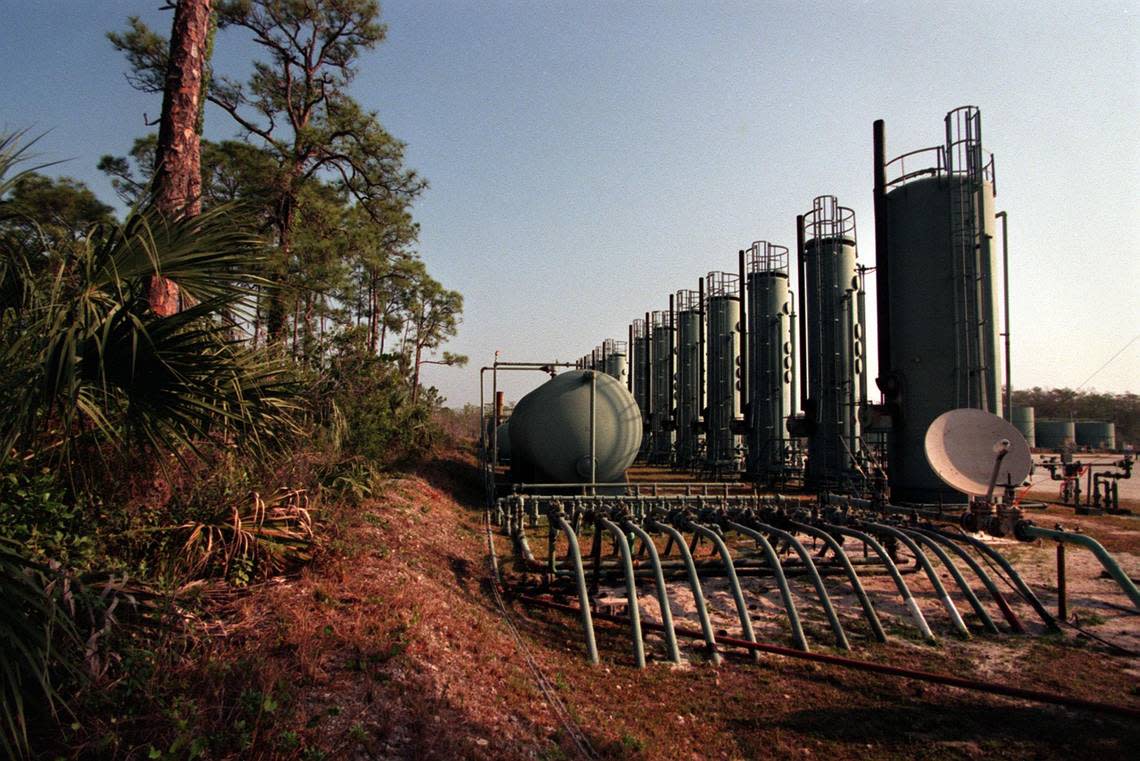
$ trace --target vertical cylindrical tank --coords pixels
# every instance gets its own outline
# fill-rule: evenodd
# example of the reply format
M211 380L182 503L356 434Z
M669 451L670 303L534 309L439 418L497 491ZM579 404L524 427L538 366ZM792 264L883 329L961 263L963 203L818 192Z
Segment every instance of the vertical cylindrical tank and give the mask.
M606 339L603 344L604 370L607 374L626 385L628 379L627 342L614 339Z
M1077 420L1075 424L1075 441L1077 445L1097 450L1112 450L1116 448L1115 424L1111 422L1084 420Z
M701 344L701 322L699 292L694 290L681 290L676 294L677 368L677 398L675 422L676 434L676 463L681 466L688 466L697 455L699 448L700 399L704 381L702 374L703 365L700 358Z
M1018 430L1026 440L1029 446L1033 448L1037 446L1036 439L1036 432L1035 409L1032 407L1025 407L1013 406L1011 412L1011 422Z
M792 388L794 357L791 326L792 308L788 268L788 248L758 240L747 253L746 280L749 361L747 367L750 378L748 383L747 472L753 480L774 483L783 477L786 463L787 435L785 421L792 411Z
M648 432L649 428L648 371L650 363L648 333L646 321L640 317L632 321L630 332L631 337L630 356L630 368L632 375L632 394L642 416L643 426L643 431ZM649 438L646 434L642 439L641 447L643 455L647 449Z
M813 488L845 486L858 471L861 448L859 410L864 401L864 327L862 321L862 280L857 265L856 233L854 211L839 205L835 196L821 196L814 200L813 209L803 216L803 249L800 253L800 286L805 296L804 313L801 317L807 356L803 371L808 390L804 413L809 431L808 462L804 481Z
M672 416L674 404L674 388L671 365L674 346L674 333L671 313L667 311L656 311L652 313L651 338L652 371L651 392L652 396L650 425L651 435L649 458L651 463L663 464L670 463L673 457L674 434Z
M740 365L740 284L737 273L721 272L710 272L706 279L706 341L707 405L705 418L706 426L706 467L717 473L730 472L738 469L740 438L734 430L740 407L738 388L738 372Z
M947 113L944 145L900 155L877 172L876 203L886 237L882 250L889 272L889 285L879 284L889 332L886 371L878 381L892 410L894 426L889 440L891 496L904 500L925 501L957 495L934 474L922 452L926 429L935 418L953 408L975 408L1002 415L1001 368L998 358L997 289L993 283L996 272L993 163L983 158L980 115L975 107L964 107ZM886 140L877 130L877 144ZM876 156L886 148L876 145Z
M1037 447L1047 449L1057 449L1073 446L1076 442L1075 425L1073 420L1065 420L1038 418L1035 425L1035 434Z

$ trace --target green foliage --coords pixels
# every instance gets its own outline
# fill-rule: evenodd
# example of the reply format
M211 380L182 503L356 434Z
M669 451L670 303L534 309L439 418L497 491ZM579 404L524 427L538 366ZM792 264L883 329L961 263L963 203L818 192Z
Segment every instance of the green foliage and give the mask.
M68 498L66 488L50 468L31 469L16 461L10 460L0 465L0 536L19 544L25 557L40 562L57 561L72 569L87 569L94 558L95 546L88 523L90 516L86 504L81 501Z
M326 404L334 406L343 417L342 451L383 467L414 458L430 449L436 439L437 429L433 423L431 405L426 402L413 402L406 378L399 364L370 353L361 331L347 331L337 339L319 393Z

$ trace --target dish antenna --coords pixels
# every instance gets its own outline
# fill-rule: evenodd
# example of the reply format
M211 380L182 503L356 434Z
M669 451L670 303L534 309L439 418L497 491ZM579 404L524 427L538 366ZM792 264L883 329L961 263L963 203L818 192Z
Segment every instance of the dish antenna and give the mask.
M949 486L972 497L984 497L986 502L991 501L995 485L1011 488L1024 482L1032 470L1032 460L1029 447L1025 439L1015 427L1003 419L984 410L965 408L948 411L936 418L927 429L924 445L927 461L936 474Z

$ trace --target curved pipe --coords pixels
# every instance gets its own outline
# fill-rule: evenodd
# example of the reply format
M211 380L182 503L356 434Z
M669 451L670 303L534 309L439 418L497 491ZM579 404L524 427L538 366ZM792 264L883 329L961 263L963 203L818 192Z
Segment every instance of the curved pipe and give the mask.
M652 538L645 530L633 522L627 521L625 526L641 539L643 550L647 549L654 574L659 604L661 611L663 629L670 660L679 665L681 661L676 638L668 593L658 553Z
M637 597L636 583L633 571L631 554L628 542L624 533L616 524L602 517L599 521L612 533L619 548L624 565L631 632L633 643L633 652L636 664L639 669L643 669L646 665Z
M722 539L715 531L691 521L689 525L698 537L702 536L710 540L717 549L722 559L734 598L743 632L747 641L756 642L751 621L729 550ZM758 652L753 651L753 659L758 662L759 658Z
M1089 536L1069 531L1045 529L1031 524L1022 524L1017 527L1018 537L1041 538L1078 545L1092 552L1105 569L1127 595L1134 606L1140 611L1140 591L1101 544Z
M939 542L963 560L978 577L998 606L1014 633L1024 634L1025 630L1019 619L1006 600L987 571L967 552L953 541L937 532L924 529L913 529L934 541Z
M867 533L846 527L838 526L824 523L822 527L827 530L842 535L846 535L861 541L869 547L880 557L895 583L898 590L917 627L925 640L932 643L938 642L895 564L881 544L873 537Z
M1031 606L1042 620L1046 627L1057 631L1059 627L1055 619L1045 608L1039 599L1006 558L983 541L964 533L951 535L941 530L936 530L939 534L951 540L958 540L968 544L993 561L1008 575L1010 580L1021 595Z
M809 649L789 587L777 554L768 539L755 530L743 525L729 521L727 525L734 530L756 540L761 547L772 568L773 574L781 594L789 621L795 646L799 649L805 651Z
M826 545L830 548L844 569L851 583L852 588L862 607L866 618L876 640L880 642L887 642L887 636L852 564L841 544L832 536L826 532L813 526L792 520L791 524L803 533L823 540Z
M810 554L799 540L792 534L767 524L756 523L760 529L783 539L788 542L799 556L812 581L834 634L837 647L844 650L849 650L850 646L826 589Z
M865 525L878 532L895 538L902 542L914 555L934 587L935 593L939 596L957 631L965 638L970 639L970 634L953 602L946 591L928 558L919 546L903 532L893 527L866 521Z
M563 516L558 515L557 520L561 528L567 536L571 558L573 564L578 594L582 625L586 640L589 662L595 665L599 663L599 659L591 614L588 590L579 546L576 535L571 526Z
M655 531L661 531L669 535L671 544L675 544L684 561L693 595L695 605L706 645L714 664L721 663L721 657L716 647L716 643L698 573L691 554L681 533L673 527L651 519L648 526Z
M928 537L916 531L908 529L904 532L917 542L928 547L948 570L954 580L981 621L985 629L991 633L998 634L1000 631L973 591L960 571L943 548Z

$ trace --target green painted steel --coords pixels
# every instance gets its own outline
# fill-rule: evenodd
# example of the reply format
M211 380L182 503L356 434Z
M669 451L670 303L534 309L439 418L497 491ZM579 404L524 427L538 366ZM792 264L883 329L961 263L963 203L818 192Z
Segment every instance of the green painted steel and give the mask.
M513 471L522 480L534 483L589 483L591 473L591 433L595 441L596 477L598 482L610 483L624 480L624 472L632 463L640 446L642 427L638 406L624 385L608 375L590 370L576 370L560 374L523 397L514 408L509 429ZM596 425L591 429L591 385L596 386Z
M747 438L747 472L753 480L771 483L783 479L788 438L786 420L793 410L794 350L792 340L792 307L787 269L787 249L761 242L753 245L747 273L748 368L749 424Z
M1035 425L1035 434L1037 447L1047 449L1058 449L1075 445L1076 441L1076 429L1074 421L1038 418Z
M611 521L603 518L599 521L611 532L619 549L625 576L627 599L633 644L633 654L638 668L645 668L646 662L641 627L635 576L632 564L632 556L627 538L621 528Z
M717 470L729 469L735 464L740 446L740 436L733 433L733 424L740 412L737 372L740 366L740 304L738 296L710 295L706 307L707 320L706 361L708 390L706 424L706 465Z
M807 571L819 598L836 640L836 645L839 649L848 650L850 646L825 586L812 559L810 554L799 540L792 534L767 524L757 524L758 528L786 541L793 549L800 558L803 566ZM731 524L735 527L739 524Z
M599 660L591 614L588 590L579 545L576 534L571 526L563 516L559 515L555 518L567 537L571 558L573 564L582 623L587 646L588 657L591 664L597 664Z
M929 548L946 568L981 621L986 630L995 634L1000 631L960 571L943 548L930 537L923 533L908 529L907 534L918 543L923 544Z
M700 313L693 308L677 312L677 333L678 337L677 366L676 456L678 465L687 466L696 457L699 449L700 435L696 427L701 418L699 403L703 386L700 357Z
M1116 441L1115 424L1111 422L1084 420L1077 420L1075 424L1075 440L1077 445L1089 447L1093 449L1103 449L1112 450L1116 449Z
M607 355L605 361L605 372L609 375L625 385L627 381L628 366L626 353L622 352L614 352Z
M1048 529L1032 525L1022 524L1017 529L1021 537L1049 539L1081 546L1091 551L1108 573L1127 595L1134 606L1140 611L1140 593L1136 585L1101 544L1091 537L1074 532Z
M510 461L511 454L511 450L509 434L509 427L510 421L508 420L498 426L497 432L495 440L498 447L498 462L505 463Z
M860 450L859 408L863 405L865 365L865 328L862 321L862 280L857 269L854 212L839 205L833 196L822 196L814 200L812 212L804 216L805 236L802 267L806 314L801 317L807 340L807 367L802 369L808 386L806 413L811 428L805 481L815 489L847 484L857 470L855 459Z
M650 334L652 379L651 383L652 403L650 421L650 434L651 438L649 454L650 462L667 463L672 462L675 431L671 422L675 400L670 365L674 348L674 333L669 312L653 312L653 323Z
M912 532L916 532L942 544L946 548L962 559L983 584L1002 612L1013 631L1019 634L1024 633L1024 627L989 574L972 556L950 539L935 531L920 529L913 529Z
M922 636L930 643L938 642L896 565L884 547L870 534L846 527L823 523L821 528L836 534L850 536L862 542L878 555L891 576L904 602Z
M890 366L898 387L898 412L889 442L891 487L894 498L924 502L960 498L931 469L924 455L923 442L927 428L941 413L958 408L977 408L1002 416L1001 367L996 349L998 340L998 301L993 279L998 267L996 246L991 245L995 232L993 184L943 172L907 181L886 193L888 258L890 263ZM960 241L964 224L976 230L976 243L967 243L965 255ZM961 198L973 199L963 207Z
M675 528L666 524L651 520L649 526L652 530L665 532L670 538L671 543L677 547L686 569L694 599L694 605L697 612L706 646L712 660L716 664L721 663L721 657L717 649L714 633L702 589L698 572L689 549L681 533Z
M635 523L627 520L625 527L639 538L648 552L654 576L666 645L670 660L679 664L681 660L676 638L667 587L658 552L651 535Z
M731 554L720 535L710 528L691 522L688 526L695 532L694 544L698 536L705 538L713 543L721 557L734 599L744 638L750 642L756 642L755 636L747 606L744 600L742 590L736 573ZM759 656L758 652L753 652L753 659L759 661ZM773 567L779 567L777 562Z
M964 623L959 612L953 602L928 558L915 541L902 531L894 527L871 522L864 522L865 527L882 534L893 537L904 544L911 552L922 568L946 610L955 628L963 638L969 639L971 635Z
M852 588L863 609L866 618L876 640L880 642L887 642L887 637L875 610L847 554L839 541L826 532L813 526L793 520L789 522L800 532L821 539L831 550L844 569L851 583Z
M772 571L782 598L796 648L803 651L808 651L809 647L803 632L798 613L785 575L777 553L767 538L757 531L746 526L732 522L727 522L730 528L755 540L763 552Z
M1011 422L1018 430L1026 440L1029 446L1034 449L1037 446L1036 439L1036 430L1035 409L1032 407L1026 407L1014 406L1011 411Z

